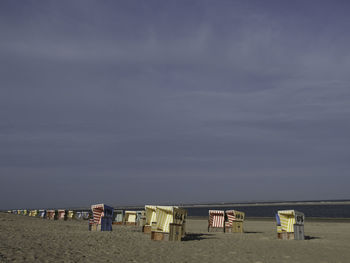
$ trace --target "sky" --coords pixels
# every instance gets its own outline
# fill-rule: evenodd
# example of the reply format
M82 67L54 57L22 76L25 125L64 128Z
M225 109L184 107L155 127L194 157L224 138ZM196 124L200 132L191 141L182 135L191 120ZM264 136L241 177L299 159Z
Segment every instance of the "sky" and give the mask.
M115 205L300 200L350 199L350 33L350 3L346 1L252 1L209 1L203 0L151 1L76 1L19 1L1 0L0 8L0 208L80 207L98 203Z

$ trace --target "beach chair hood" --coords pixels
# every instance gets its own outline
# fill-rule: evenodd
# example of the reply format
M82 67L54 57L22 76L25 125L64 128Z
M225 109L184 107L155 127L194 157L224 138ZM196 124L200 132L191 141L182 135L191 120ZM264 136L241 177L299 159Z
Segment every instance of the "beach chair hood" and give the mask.
M278 232L294 232L294 224L303 225L304 225L304 219L305 217L303 213L298 211L292 210L280 210L282 211L278 211L276 218L276 219L279 218L280 224L276 224L280 227L277 228Z

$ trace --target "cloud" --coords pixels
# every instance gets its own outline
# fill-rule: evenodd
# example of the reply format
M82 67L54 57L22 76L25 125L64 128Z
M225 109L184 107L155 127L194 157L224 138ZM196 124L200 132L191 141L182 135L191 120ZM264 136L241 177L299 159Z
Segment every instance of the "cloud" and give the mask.
M138 192L131 201L121 196L120 203L169 199L176 201L206 200L207 185L213 185L218 200L231 199L229 185L242 184L241 189L231 196L241 200L281 198L282 193L268 194L290 181L307 179L305 187L300 190L300 197L317 199L326 196L344 196L341 186L349 166L348 161L350 80L346 70L349 66L348 37L343 33L349 26L341 7L334 7L337 16L324 18L326 6L310 7L296 2L285 8L278 4L267 4L235 2L212 3L203 1L141 4L114 2L48 2L39 6L33 2L22 5L9 2L2 2L0 28L3 33L0 45L0 118L0 172L5 175L2 185L22 188L23 196L30 192L20 182L31 182L31 188L47 193L49 188L67 188L67 198L51 199L46 204L57 205L69 203L69 196L78 202L86 202L82 195L96 183L102 190L94 190L91 199L114 201L103 188L125 193L137 185ZM327 194L324 186L318 186L321 190L308 193L313 181L334 182L339 180ZM171 182L182 189L182 197L177 197L170 189ZM250 191L259 187L253 181L266 182L266 191ZM155 186L166 189L158 195L147 196ZM225 181L227 185L223 193L215 178ZM18 206L23 200L19 198L11 201L12 206ZM8 200L8 192L1 192L0 200ZM41 201L32 196L29 205ZM337 184L343 193L335 191ZM179 177L185 184L175 182Z

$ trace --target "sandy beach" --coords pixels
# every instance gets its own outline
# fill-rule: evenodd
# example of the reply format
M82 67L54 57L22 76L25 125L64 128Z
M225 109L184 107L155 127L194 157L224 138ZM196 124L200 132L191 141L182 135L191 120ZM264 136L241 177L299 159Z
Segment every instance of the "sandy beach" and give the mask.
M275 222L271 220L246 220L245 225L245 233L241 234L233 233L207 233L207 220L188 219L187 224L188 237L182 242L163 242L150 240L150 236L142 233L135 227L113 226L113 232L89 232L87 221L54 221L11 214L0 213L0 262L155 262L293 262L350 262L350 224L345 222L319 221L305 222L305 234L309 240L301 241L276 240Z

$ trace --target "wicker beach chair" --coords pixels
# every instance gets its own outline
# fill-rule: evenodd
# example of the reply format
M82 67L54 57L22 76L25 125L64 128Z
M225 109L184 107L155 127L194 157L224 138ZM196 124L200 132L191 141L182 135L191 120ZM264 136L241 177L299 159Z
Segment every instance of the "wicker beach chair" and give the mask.
M303 240L304 238L304 225L305 217L303 213L295 210L281 210L276 214L277 228L277 237L280 239L292 239Z
M91 206L92 216L89 221L89 228L90 230L105 231L112 231L113 209L114 208L103 204L96 204L98 205L93 205Z

